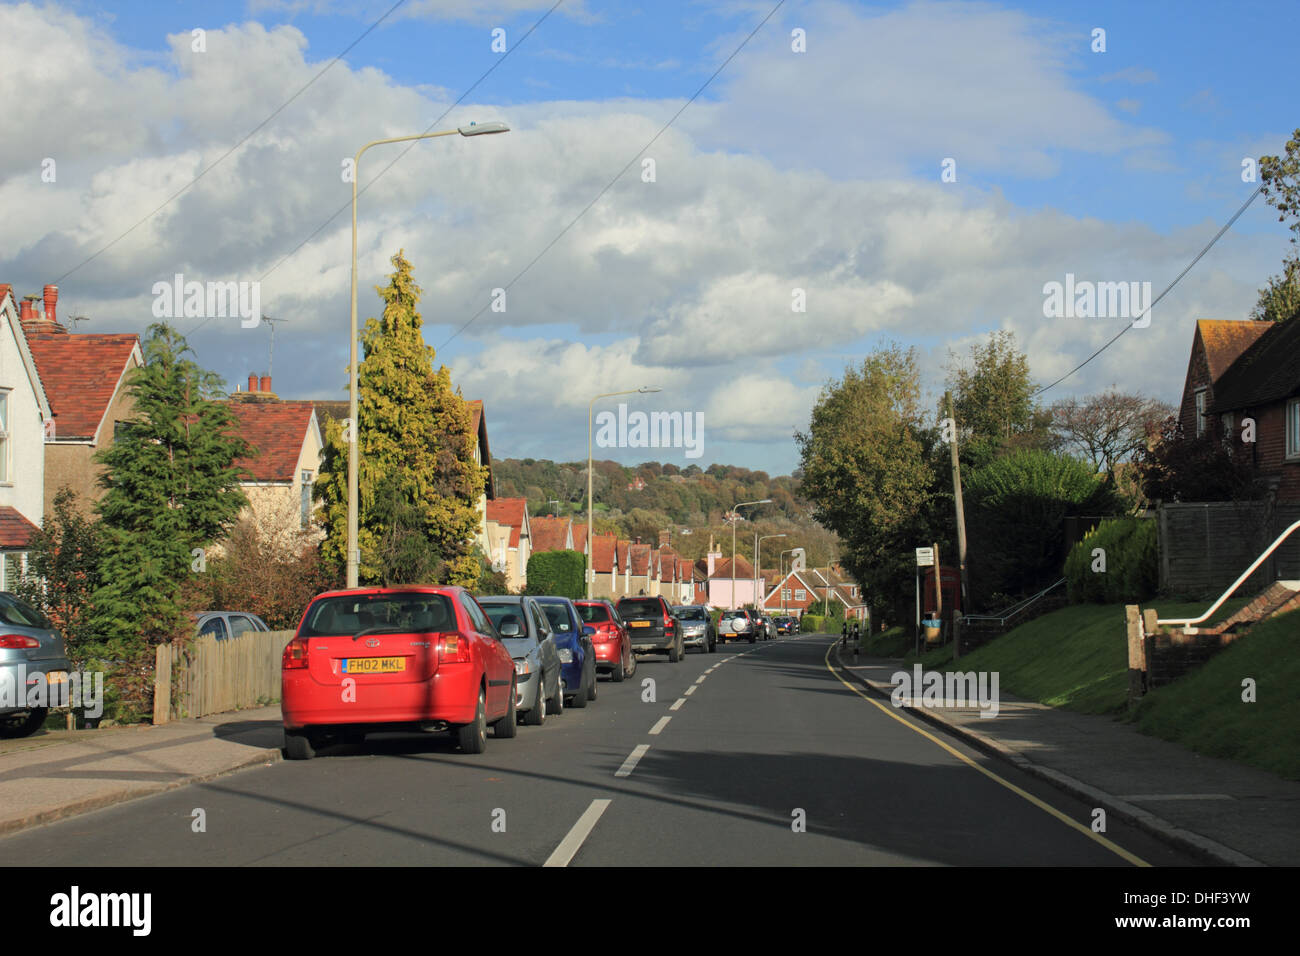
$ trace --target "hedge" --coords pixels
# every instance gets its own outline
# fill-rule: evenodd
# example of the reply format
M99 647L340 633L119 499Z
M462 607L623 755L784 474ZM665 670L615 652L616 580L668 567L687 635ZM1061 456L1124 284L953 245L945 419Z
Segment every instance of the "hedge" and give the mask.
M1158 586L1158 546L1156 522L1150 519L1123 518L1104 521L1072 548L1065 562L1065 574L1069 599L1073 603L1087 602L1108 604L1131 603L1148 599L1154 595ZM1104 570L1094 570L1094 564L1104 558ZM1097 549L1101 549L1101 555L1093 555Z
M533 595L549 595L580 599L585 598L585 586L584 579L586 558L583 553L573 550L534 552L527 562L527 581L525 593Z

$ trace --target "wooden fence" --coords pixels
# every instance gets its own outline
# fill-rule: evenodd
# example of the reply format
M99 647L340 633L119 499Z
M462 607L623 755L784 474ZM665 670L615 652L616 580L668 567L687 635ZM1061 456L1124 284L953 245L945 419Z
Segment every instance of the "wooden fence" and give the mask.
M181 648L168 643L157 647L156 658L154 706L154 724L162 724L174 719L199 717L263 705L279 700L281 689L281 659L284 646L293 638L294 631L251 632L221 641L210 635L198 638Z
M1208 503L1162 504L1158 512L1160 565L1159 584L1162 593L1191 598L1215 597L1235 580L1286 526L1300 517L1300 505L1289 503L1266 504L1261 502L1212 502ZM1258 593L1275 580L1300 578L1300 538L1294 536L1278 549L1243 586L1239 594Z

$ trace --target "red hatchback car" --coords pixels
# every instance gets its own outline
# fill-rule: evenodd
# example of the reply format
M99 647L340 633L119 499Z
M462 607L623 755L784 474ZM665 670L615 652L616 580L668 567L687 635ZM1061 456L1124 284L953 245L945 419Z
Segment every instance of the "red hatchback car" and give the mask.
M486 728L491 723L496 737L516 736L515 669L513 659L475 599L461 587L418 586L394 588L362 588L322 593L312 600L282 657L282 707L286 757L308 760L325 741L361 742L369 731L453 731L463 752L480 754L486 747Z
M620 682L634 674L636 667L636 658L632 650L627 628L611 602L603 599L574 601L583 624L593 626L596 632L592 637L598 672L609 674L614 682Z

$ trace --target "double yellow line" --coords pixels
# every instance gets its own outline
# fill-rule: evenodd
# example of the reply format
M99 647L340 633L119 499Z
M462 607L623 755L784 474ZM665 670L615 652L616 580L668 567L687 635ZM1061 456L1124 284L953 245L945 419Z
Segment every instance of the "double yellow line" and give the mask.
M905 719L891 708L865 693L842 676L831 663L830 656L837 642L833 641L828 645L825 661L826 666L835 678L848 689L906 727L935 744L956 758L1055 818L1069 827L1090 838L1134 866L1149 868L1150 864L1073 819L1066 814L989 770L934 735Z

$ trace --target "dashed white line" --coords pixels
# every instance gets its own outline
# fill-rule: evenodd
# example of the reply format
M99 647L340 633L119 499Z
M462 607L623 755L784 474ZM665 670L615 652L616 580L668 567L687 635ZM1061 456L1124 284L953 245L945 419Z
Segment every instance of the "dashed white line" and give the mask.
M698 685L692 685L684 691L684 696L690 696L696 689Z
M676 700L669 708L671 711L675 711L679 709L686 701L686 697L681 697Z
M578 820L543 865L545 867L566 867L581 847L603 813L611 803L611 799L594 799L587 809Z
M659 735L672 718L669 716L662 716L649 731L649 735Z
M707 676L708 675L701 675L695 682L696 685L703 683Z
M642 744L636 746L623 763L619 769L615 774L616 777L625 777L630 775L639 761L650 748L649 744Z

